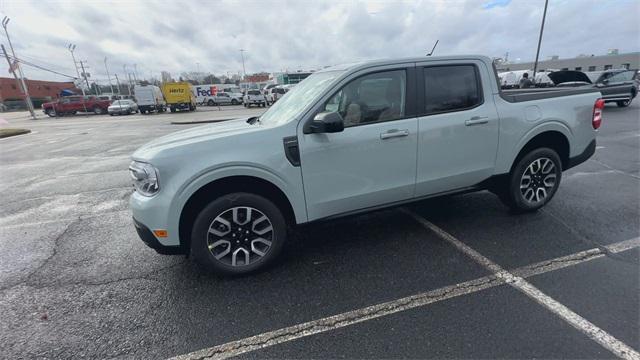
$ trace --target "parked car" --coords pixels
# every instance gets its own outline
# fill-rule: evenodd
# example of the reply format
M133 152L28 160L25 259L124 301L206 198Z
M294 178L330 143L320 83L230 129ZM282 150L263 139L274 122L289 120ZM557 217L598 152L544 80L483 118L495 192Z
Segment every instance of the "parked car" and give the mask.
M269 103L272 104L274 103L282 97L288 90L282 86L277 86L272 88L271 88L267 97Z
M138 111L138 105L132 100L115 100L108 108L108 112L110 116L117 115L121 115L137 113Z
M167 106L169 106L171 113L179 110L194 111L196 108L196 98L191 89L191 84L187 82L175 82L171 83L164 83L162 87L162 92L166 101Z
M437 196L489 189L515 212L535 211L549 202L558 190L563 171L582 163L595 153L597 129L601 126L604 103L598 88L560 89L521 89L506 93L500 90L492 60L483 56L450 56L367 62L323 69L309 76L261 116L234 120L184 130L152 141L134 152L129 169L136 189L129 200L136 229L143 241L162 254L188 254L201 264L221 273L240 274L258 270L275 260L285 244L289 226L352 214Z
M106 113L111 101L109 100L100 100L93 96L65 96L55 101L42 104L42 109L44 113L51 117L61 116L75 114L78 112L92 112L96 114L101 114Z
M549 73L548 76L554 83L558 87L596 87L602 94L605 102L614 102L620 107L625 107L629 106L638 93L640 85L640 81L635 70L630 70L622 69L620 70L611 70L600 72L596 72L586 73L579 71L566 70Z
M244 98L244 105L245 107L249 107L252 105L256 105L266 107L268 103L267 97L259 90L248 90L247 93Z
M207 105L211 106L224 105L238 105L244 103L241 97L237 95L232 94L223 92L215 93L215 96L210 97L207 101Z
M136 85L134 88L135 97L139 111L143 114L148 113L155 111L159 113L166 111L166 102L163 95L161 90L158 86L152 85Z

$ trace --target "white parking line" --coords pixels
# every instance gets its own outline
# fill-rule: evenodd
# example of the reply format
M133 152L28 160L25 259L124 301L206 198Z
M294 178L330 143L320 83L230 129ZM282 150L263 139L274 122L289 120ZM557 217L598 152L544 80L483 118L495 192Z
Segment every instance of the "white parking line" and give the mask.
M411 216L426 227L434 232L478 263L494 273L498 277L502 279L511 286L519 290L555 314L617 356L624 359L640 359L640 354L630 347L552 298L542 292L523 278L505 270L500 266L457 239L453 236L437 226L413 212L408 210L404 210Z
M421 307L438 302L495 287L507 283L503 276L491 275L395 300L323 318L264 333L174 357L179 360L204 359L224 359L313 335L345 327L351 325L415 308ZM602 257L606 253L601 249L595 248L574 254L544 261L519 268L511 272L518 275L522 278L545 273L585 262ZM614 253L640 247L640 238L635 238L607 246L607 250Z

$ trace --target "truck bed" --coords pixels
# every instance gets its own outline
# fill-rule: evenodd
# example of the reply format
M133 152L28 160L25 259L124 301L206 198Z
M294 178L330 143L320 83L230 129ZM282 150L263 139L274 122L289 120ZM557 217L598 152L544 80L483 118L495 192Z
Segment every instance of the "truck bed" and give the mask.
M511 89L500 91L500 96L506 101L513 103L552 98L561 97L594 92L601 92L598 88L587 86L586 87L574 88L556 88L552 87L546 88Z

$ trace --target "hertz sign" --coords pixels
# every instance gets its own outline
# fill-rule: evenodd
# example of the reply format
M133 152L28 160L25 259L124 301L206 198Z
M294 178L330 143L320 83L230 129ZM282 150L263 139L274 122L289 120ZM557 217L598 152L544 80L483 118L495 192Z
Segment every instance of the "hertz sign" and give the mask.
M184 93L185 91L185 89L181 88L171 88L170 90L169 88L169 93Z

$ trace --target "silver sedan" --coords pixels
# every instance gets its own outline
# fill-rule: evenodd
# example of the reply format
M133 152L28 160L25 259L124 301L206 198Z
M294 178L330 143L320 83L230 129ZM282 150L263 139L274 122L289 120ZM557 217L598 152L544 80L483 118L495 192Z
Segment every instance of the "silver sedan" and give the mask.
M130 114L138 112L138 106L133 100L117 100L112 103L108 108L109 115L122 114Z

